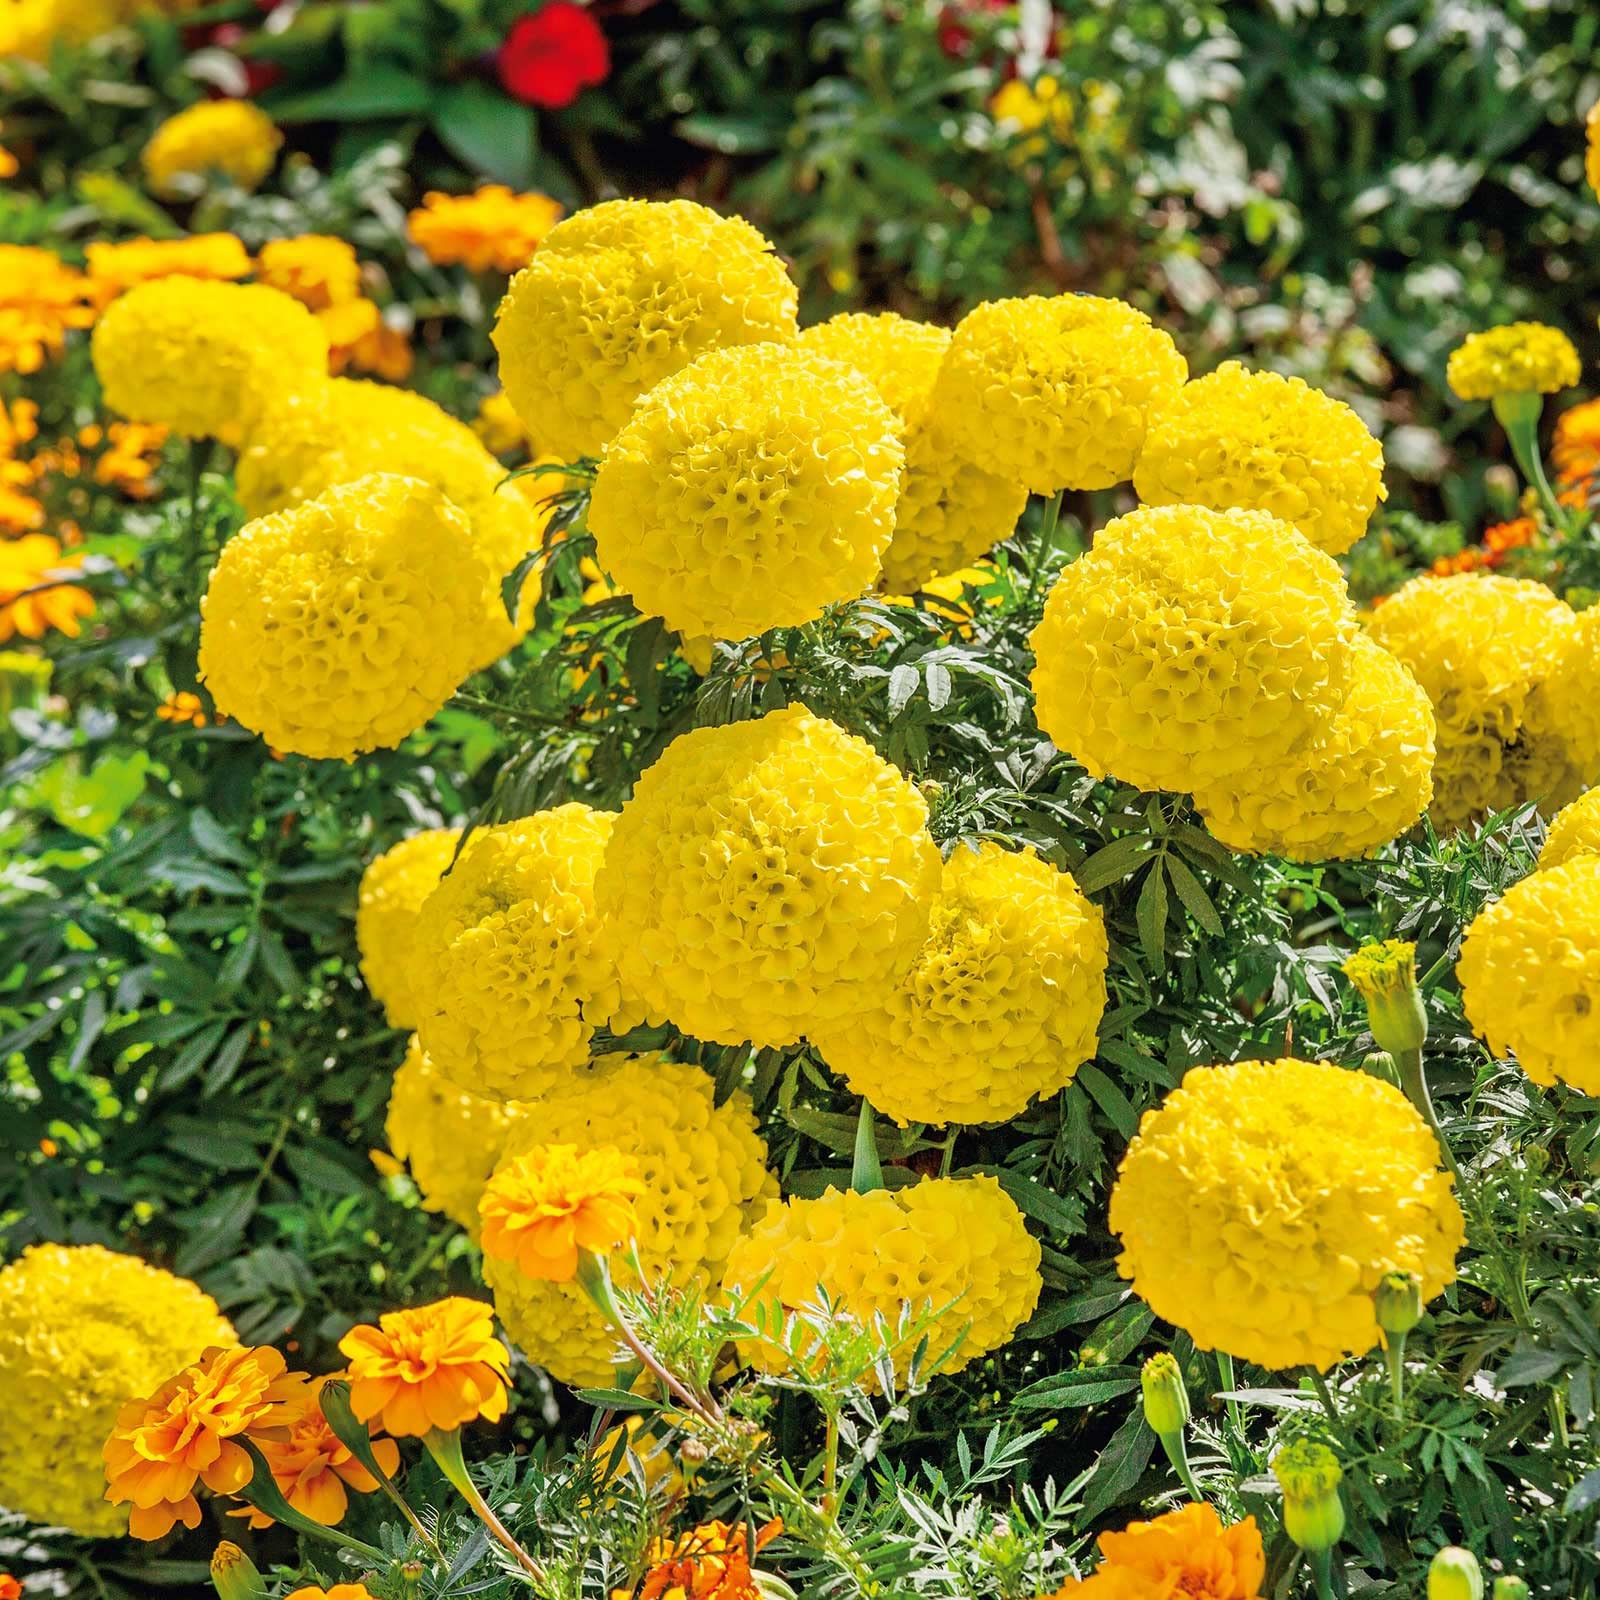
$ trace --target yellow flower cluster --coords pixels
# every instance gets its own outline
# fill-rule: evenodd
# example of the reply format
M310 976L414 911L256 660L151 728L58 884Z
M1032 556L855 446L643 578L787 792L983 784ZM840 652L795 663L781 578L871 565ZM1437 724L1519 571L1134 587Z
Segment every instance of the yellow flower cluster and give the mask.
M708 351L734 345L793 339L797 291L768 242L749 224L683 199L664 203L618 200L590 208L552 227L530 264L512 279L493 333L504 389L515 409L544 447L564 460L596 455L627 421L634 403L646 391Z
M1452 390L1463 400L1491 400L1500 396L1553 393L1578 383L1581 365L1574 345L1564 333L1541 323L1519 322L1469 335L1448 359L1447 380Z
M254 265L240 238L230 233L210 233L171 239L138 238L116 243L95 240L87 244L85 252L91 291L95 302L102 307L140 283L173 276L229 282L249 276Z
M101 1447L128 1396L146 1393L209 1346L236 1344L236 1335L211 1298L190 1282L98 1245L37 1245L0 1270L0 1460L0 1503L40 1524L63 1526L88 1537L117 1534L126 1527L127 1512L105 1503Z
M1542 866L1478 915L1468 930L1457 967L1467 1019L1498 1056L1513 1052L1520 1067L1535 1083L1548 1086L1560 1081L1591 1095L1600 1095L1600 858L1582 850L1558 865Z
M1079 891L1071 876L1040 859L1031 849L1015 853L989 841L975 849L958 847L946 863L927 938L906 976L837 1023L810 1032L825 1061L878 1110L903 1123L992 1122L1016 1116L1035 1097L1047 1097L1065 1086L1095 1051L1097 1029L1105 1007L1108 948L1102 915Z
M516 194L506 186L489 184L468 195L455 196L439 192L426 193L422 206L410 212L407 221L411 239L435 265L465 265L473 271L511 273L526 265L547 233L559 222L563 209L560 203L538 192Z
M428 720L455 692L471 671L488 573L471 548L467 519L435 489L415 479L375 474L340 486L289 510L254 520L224 546L202 601L199 671L218 709L284 752L344 759L395 745Z
M1153 417L1133 475L1134 487L1145 504L1264 510L1295 527L1320 549L1337 556L1360 539L1378 502L1384 498L1382 448L1351 407L1298 379L1269 372L1250 372L1237 362L1227 362L1212 373L1188 384Z
M422 906L454 858L461 835L460 828L426 830L406 838L375 859L364 872L359 887L355 931L363 978L374 998L383 1006L390 1027L415 1028L420 1010L415 976L417 916Z
M425 900L417 920L412 992L418 1004L418 1037L441 1072L471 1092L501 1101L547 1094L587 1064L594 1029L611 1024L626 1029L615 955L595 908L595 879L616 819L576 802L472 834L454 868Z
M221 99L200 101L171 116L158 127L142 151L141 162L152 191L165 198L182 198L194 194L208 174L219 173L244 190L254 190L271 170L284 139L274 122L258 107L245 100Z
M791 1044L810 1030L846 1020L874 1002L910 968L926 934L941 867L921 794L866 744L799 706L754 721L697 729L678 738L638 782L617 823L596 886L597 902L613 933L624 985L647 1009L703 1040L768 1045Z
M651 1278L681 1285L715 1283L737 1239L776 1191L748 1100L739 1091L717 1106L712 1079L699 1069L654 1057L604 1058L592 1075L576 1078L540 1102L512 1127L499 1167L542 1145L570 1145L581 1151L609 1146L631 1155L642 1190L636 1200L639 1256ZM594 1385L614 1382L612 1333L589 1297L577 1285L525 1277L509 1262L488 1258L483 1269L502 1322L528 1358L565 1383ZM614 1274L626 1285L628 1274L614 1261Z
M746 1319L764 1318L763 1337L742 1346L741 1353L753 1366L780 1371L788 1360L780 1322L773 1314L774 1302L785 1311L818 1306L822 1292L836 1309L867 1325L879 1314L895 1329L906 1306L923 1326L895 1352L897 1367L903 1374L920 1340L927 1338L929 1359L948 1355L940 1370L952 1373L1005 1344L1032 1313L1041 1291L1039 1244L1027 1231L1022 1215L992 1177L930 1179L904 1188L863 1193L830 1189L818 1198L775 1202L732 1251L723 1279L727 1292L751 1302Z
M81 273L63 263L53 252L39 248L0 244L0 372L34 373L62 351L67 331L89 327L94 318L90 284Z
M1200 1349L1219 1350L1273 1369L1309 1364L1321 1371L1380 1342L1372 1294L1386 1272L1416 1273L1425 1299L1434 1297L1455 1278L1455 1257L1464 1240L1463 1219L1433 1133L1397 1088L1368 1075L1324 1063L1288 1059L1192 1069L1158 1109L1147 1112L1119 1167L1110 1205L1110 1227L1123 1244L1118 1270L1158 1315L1188 1332Z
M1561 865L1583 854L1600 854L1600 788L1591 789L1563 808L1552 818L1536 865L1542 869Z
M680 633L738 639L813 620L831 603L853 598L875 582L891 535L904 458L895 416L864 377L835 362L774 343L712 351L659 384L638 402L629 421L607 446L593 489L588 521L596 541L596 559L645 613L661 616Z

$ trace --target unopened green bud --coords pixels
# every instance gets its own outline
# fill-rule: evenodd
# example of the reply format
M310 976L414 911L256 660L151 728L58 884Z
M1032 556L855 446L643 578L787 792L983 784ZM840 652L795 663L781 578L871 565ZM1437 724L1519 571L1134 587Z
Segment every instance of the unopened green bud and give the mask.
M1149 1427L1160 1437L1180 1432L1190 1420L1191 1410L1190 1401L1179 1365L1171 1353L1161 1352L1149 1358L1142 1367L1141 1380L1144 1414Z
M1442 1549L1435 1555L1429 1567L1427 1592L1429 1600L1484 1600L1484 1583L1481 1568L1475 1556L1465 1548L1450 1546Z
M1328 1447L1304 1438L1289 1444L1273 1460L1270 1467L1283 1492L1285 1530L1292 1542L1303 1551L1314 1554L1331 1550L1342 1536L1346 1520L1339 1489L1343 1474L1338 1460Z
M1364 945L1343 964L1343 972L1366 1002L1371 1032L1380 1049L1397 1055L1420 1050L1427 1039L1427 1022L1422 997L1417 987L1414 943L1392 940Z
M211 1559L210 1570L212 1581L220 1600L265 1600L267 1590L262 1575L245 1552L235 1543L224 1541L217 1546Z
M1392 1055L1385 1051L1375 1051L1367 1053L1362 1062L1362 1069L1366 1074L1398 1088L1403 1086L1400 1070Z
M1527 1581L1520 1576L1508 1574L1497 1577L1494 1581L1492 1591L1492 1600L1528 1600L1531 1592Z
M1423 1309L1420 1280L1414 1273L1390 1272L1383 1277L1374 1294L1376 1319L1380 1328L1388 1336L1405 1336L1421 1321Z

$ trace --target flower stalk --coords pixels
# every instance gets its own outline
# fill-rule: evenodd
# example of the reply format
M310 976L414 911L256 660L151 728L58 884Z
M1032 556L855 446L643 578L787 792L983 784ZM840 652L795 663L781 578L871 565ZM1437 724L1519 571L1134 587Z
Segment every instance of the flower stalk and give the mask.
M534 1581L548 1589L550 1579L541 1564L523 1548L501 1521L471 1479L462 1454L459 1430L444 1431L433 1429L423 1436L424 1447L446 1478L467 1503L492 1536Z

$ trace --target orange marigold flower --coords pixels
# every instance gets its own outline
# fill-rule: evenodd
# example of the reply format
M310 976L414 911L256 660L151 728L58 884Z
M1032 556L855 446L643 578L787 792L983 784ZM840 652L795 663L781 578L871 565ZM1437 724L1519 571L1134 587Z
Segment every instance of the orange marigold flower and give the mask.
M610 1145L580 1151L571 1144L542 1145L498 1169L481 1195L482 1247L487 1255L512 1262L525 1277L567 1283L577 1274L580 1249L603 1254L632 1236L638 1227L633 1199L644 1191L632 1160Z
M293 238L273 240L261 246L256 269L257 280L290 295L316 312L360 298L360 267L354 247L342 238L323 235L305 235Z
M47 249L0 244L0 371L34 372L62 350L66 331L90 327L95 318L88 279Z
M377 1421L395 1436L420 1436L432 1430L450 1431L478 1418L496 1422L506 1412L509 1353L494 1335L492 1307L478 1301L452 1296L429 1305L383 1314L377 1326L359 1325L344 1336L339 1349L348 1358L352 1411L363 1422Z
M423 206L409 213L408 225L411 238L436 265L464 264L474 271L512 273L527 264L543 237L563 215L560 203L538 192L516 194L505 185L485 185L469 196L453 196L435 191L425 195Z
M222 1349L213 1347L146 1398L131 1400L123 1406L103 1450L108 1486L105 1498L113 1504L131 1502L130 1533L145 1541L161 1538L177 1521L192 1529L199 1525L200 1511L194 1492L197 1482L220 1494L234 1494L246 1486L254 1473L251 1458L234 1439L266 1418L280 1394L276 1386L286 1370L283 1356L271 1348Z
M0 1600L21 1600L24 1591L20 1581L8 1573L0 1574ZM0 169L0 176L10 175Z
M0 540L0 644L17 635L37 640L52 628L74 639L80 634L80 619L94 613L94 602L89 592L64 580L63 576L81 564L81 556L63 557L59 540L43 534L28 534L16 539Z
M119 243L91 242L85 252L92 296L97 306L102 307L139 283L174 275L217 281L234 281L248 276L254 265L241 240L231 233L212 233L165 240L139 238Z
M155 712L158 719L175 723L189 723L198 728L206 727L208 721L200 696L188 691L179 691L167 696Z
M1090 1578L1068 1581L1052 1600L1166 1600L1177 1595L1189 1600L1260 1600L1266 1567L1262 1540L1253 1517L1225 1526L1211 1504L1192 1503L1147 1522L1132 1522L1120 1532L1101 1535L1098 1541L1103 1560Z
M1552 463L1562 486L1580 485L1600 473L1600 398L1579 404L1564 411L1556 423L1552 447Z
M413 362L411 347L405 334L390 326L376 303L363 298L336 304L318 312L318 318L328 335L330 343L329 371L336 376L350 370L372 373L396 384L409 376Z
M302 1587L286 1596L286 1600L373 1600L369 1590L361 1582L336 1584L330 1590L314 1585Z
M103 448L94 465L94 478L97 483L136 499L148 498L156 490L152 478L170 430L162 425L116 421L110 424L100 442Z
M744 1524L715 1521L701 1525L676 1539L656 1539L650 1554L650 1564L637 1600L760 1600L761 1594L749 1567L750 1544ZM757 1530L752 1544L758 1553L783 1531L782 1521L776 1519Z

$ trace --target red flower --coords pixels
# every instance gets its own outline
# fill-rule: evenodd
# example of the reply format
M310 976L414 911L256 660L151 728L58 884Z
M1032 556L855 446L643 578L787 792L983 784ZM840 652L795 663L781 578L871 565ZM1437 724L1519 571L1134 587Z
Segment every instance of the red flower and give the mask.
M939 16L938 41L944 54L951 59L963 59L969 55L974 41L973 33L962 19L975 13L998 13L1007 9L1012 0L956 0L955 4L944 7Z
M550 110L571 105L582 88L598 85L608 77L611 65L608 41L588 10L570 0L551 0L538 11L522 16L512 25L500 47L497 59L498 75L507 92L520 101Z

